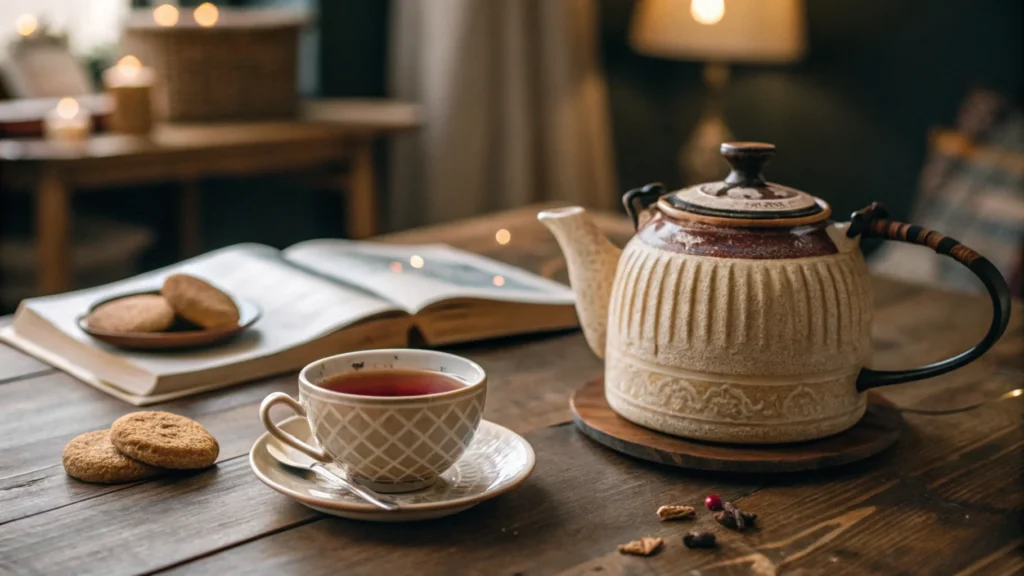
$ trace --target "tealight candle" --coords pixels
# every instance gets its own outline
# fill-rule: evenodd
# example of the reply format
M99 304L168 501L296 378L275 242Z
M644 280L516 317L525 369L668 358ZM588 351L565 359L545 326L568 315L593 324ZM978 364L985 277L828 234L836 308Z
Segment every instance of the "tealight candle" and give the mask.
M92 126L92 119L90 113L82 108L74 98L61 98L54 109L45 116L44 123L44 134L47 139L56 142L80 142L88 139Z
M110 118L111 129L116 132L132 134L148 134L152 128L153 121L151 96L155 75L153 69L143 66L136 56L126 55L114 66L104 71L103 82L114 103L114 108Z

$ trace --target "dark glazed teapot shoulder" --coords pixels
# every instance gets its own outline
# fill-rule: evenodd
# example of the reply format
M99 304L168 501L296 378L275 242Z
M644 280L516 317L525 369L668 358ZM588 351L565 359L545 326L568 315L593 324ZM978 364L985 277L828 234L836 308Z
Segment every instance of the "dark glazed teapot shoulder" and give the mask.
M786 259L824 256L838 253L837 247L827 233L828 221L790 228L736 228L716 226L698 222L671 218L658 211L653 211L653 217L641 225L636 238L650 246L675 253L722 258L751 259Z

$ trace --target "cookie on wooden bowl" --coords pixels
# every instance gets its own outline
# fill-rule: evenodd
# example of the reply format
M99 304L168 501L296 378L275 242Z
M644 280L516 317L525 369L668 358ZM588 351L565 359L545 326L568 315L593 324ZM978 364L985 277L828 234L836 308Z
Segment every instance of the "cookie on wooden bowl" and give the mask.
M164 331L171 327L175 319L175 312L167 300L159 294L140 294L115 299L98 306L89 313L86 320L91 329L117 333L148 333Z
M219 445L216 440L202 425L186 417L167 412L151 411L141 411L127 414L116 420L111 426L110 435L111 442L122 453L131 458L157 467L175 469L199 469L214 465L219 454Z
M239 310L232 298L222 291L203 280L186 274L173 274L166 279L161 290L161 294L177 314L189 321L205 328L214 328L238 324L240 316Z
M80 435L67 444L62 453L62 462L67 474L82 481L96 483L121 483L138 481L158 476L166 471L130 458L121 453L111 442L108 430L101 430Z

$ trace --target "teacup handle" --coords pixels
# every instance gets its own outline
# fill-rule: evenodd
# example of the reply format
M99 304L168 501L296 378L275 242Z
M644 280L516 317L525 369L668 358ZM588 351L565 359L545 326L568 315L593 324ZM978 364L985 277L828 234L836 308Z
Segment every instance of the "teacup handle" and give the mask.
M868 207L854 213L847 234L851 237L861 234L865 237L874 237L911 243L929 247L939 254L949 256L972 271L983 283L992 301L993 317L988 331L982 340L974 347L950 358L925 366L909 370L881 371L863 368L857 379L857 389L861 391L876 387L912 381L941 375L962 367L978 358L994 345L1008 326L1011 308L1011 298L1007 283L997 268L989 261L976 252L952 238L935 231L919 226L886 219L888 215L884 207L876 202Z
M306 411L302 404L287 394L280 392L276 392L269 395L262 401L259 412L261 420L268 433L278 440L302 452L320 462L331 462L330 458L321 447L314 447L283 431L270 419L270 408L276 404L285 404L300 416L306 417Z

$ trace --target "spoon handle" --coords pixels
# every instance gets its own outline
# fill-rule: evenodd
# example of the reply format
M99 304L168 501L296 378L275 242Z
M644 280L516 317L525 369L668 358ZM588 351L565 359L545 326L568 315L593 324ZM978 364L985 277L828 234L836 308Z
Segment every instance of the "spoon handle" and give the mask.
M312 464L310 467L313 471L324 476L341 485L354 494L368 502L384 510L393 511L398 509L398 505L394 503L383 500L373 492L364 488L329 470L326 466L318 462Z

